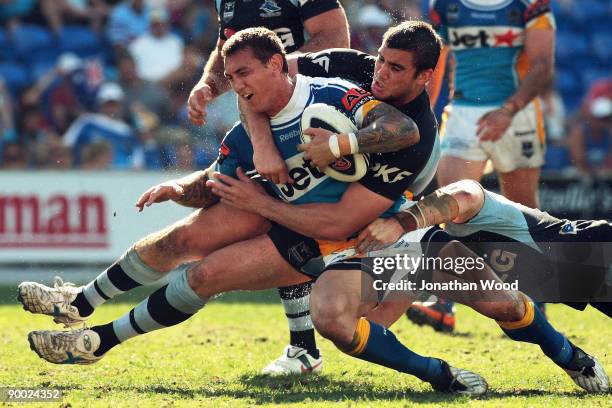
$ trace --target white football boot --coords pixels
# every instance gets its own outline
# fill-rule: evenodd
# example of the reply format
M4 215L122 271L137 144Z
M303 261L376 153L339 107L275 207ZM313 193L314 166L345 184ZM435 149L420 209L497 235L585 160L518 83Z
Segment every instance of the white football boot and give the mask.
M595 393L604 392L608 392L610 384L609 379L604 369L598 360L594 357L588 354L581 349L571 344L574 350L574 354L572 360L561 368L571 377L575 384L588 392Z
M83 287L75 287L74 284L68 282L64 283L61 278L56 277L54 281L54 287L49 287L36 282L22 282L18 287L18 294L17 298L22 304L24 309L35 314L43 314L53 316L54 323L63 324L67 327L81 323L85 321L88 317L81 317L77 308L71 305L71 303L81 291Z
M102 358L94 355L95 350L99 349L100 343L100 338L97 333L87 328L83 328L78 330L66 331L33 331L28 334L28 340L30 344L30 348L37 353L39 357L49 362L56 364L90 364L94 363Z
M444 372L444 378L440 381L436 383L432 383L432 387L437 391L454 394L477 396L485 394L488 388L488 384L484 378L478 374L462 369L451 366L443 360L439 360L442 362L442 368Z
M273 361L262 370L262 374L273 376L296 375L315 374L320 373L322 369L322 357L315 358L308 354L308 351L304 348L288 345L285 349L283 354L277 359Z

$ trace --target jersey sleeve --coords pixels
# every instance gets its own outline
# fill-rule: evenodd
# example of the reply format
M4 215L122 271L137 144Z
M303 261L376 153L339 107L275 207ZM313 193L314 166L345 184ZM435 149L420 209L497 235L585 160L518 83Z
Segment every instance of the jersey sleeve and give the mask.
M246 172L253 170L254 166L252 161L253 151L249 138L241 124L237 123L226 135L222 141L219 149L219 153L216 161L215 170L225 175L236 177L236 171L239 166Z
M370 84L373 76L375 62L375 58L365 53L354 50L337 48L339 49L326 50L314 53L308 53L303 55L298 58L298 71L300 74L312 77L323 77L330 78L339 77L361 85Z
M446 23L445 18L445 14L443 0L430 0L429 13L430 21L433 27L437 32L443 39L445 43L448 43L448 36Z
M298 0L302 21L305 21L311 18L321 14L330 10L340 8L340 3L336 0Z
M528 2L529 4L524 13L524 17L526 29L547 29L554 30L557 28L550 4L550 0L533 0Z

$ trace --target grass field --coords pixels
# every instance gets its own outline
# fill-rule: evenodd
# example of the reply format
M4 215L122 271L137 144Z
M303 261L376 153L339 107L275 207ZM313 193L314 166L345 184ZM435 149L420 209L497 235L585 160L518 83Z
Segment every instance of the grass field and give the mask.
M433 392L429 386L412 377L359 361L337 352L330 342L320 339L319 344L325 359L323 375L308 378L270 379L259 375L259 370L268 362L279 355L288 337L282 310L273 291L256 294L233 294L212 302L196 317L177 327L134 339L110 352L103 360L91 366L56 366L42 361L29 349L26 337L28 331L55 327L49 318L28 314L13 302L13 293L3 289L0 293L0 386L57 388L64 392L63 403L44 403L39 406L106 407L162 407L187 406L210 407L274 406L282 405L319 407L328 406L373 406L380 407L433 406L526 407L612 407L612 395L585 395L562 371L543 356L537 346L516 343L504 338L495 323L460 307L458 329L454 336L436 334L429 328L419 328L402 318L393 328L397 336L417 352L445 358L452 364L479 372L489 381L489 395L476 399L449 396ZM592 310L580 313L563 306L549 306L549 314L556 326L587 351L596 354L607 369L612 372L612 326L604 316ZM91 324L107 322L129 310L134 301L133 297L122 303L107 304L97 311Z

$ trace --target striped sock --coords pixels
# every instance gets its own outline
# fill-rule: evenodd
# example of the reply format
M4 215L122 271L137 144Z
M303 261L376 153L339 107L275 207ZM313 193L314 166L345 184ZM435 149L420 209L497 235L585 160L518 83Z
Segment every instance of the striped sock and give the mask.
M442 361L435 358L422 356L412 351L402 344L389 329L361 317L358 322L353 342L348 350L343 350L348 354L360 359L384 366L405 373L413 375L428 383L438 383L444 379L444 371L442 367Z
M79 314L83 317L91 315L96 308L110 299L120 294L140 286L150 284L158 280L166 274L157 272L144 263L133 247L126 251L116 262L98 276L94 280L84 287L82 292L78 294L72 304L79 310Z
M520 321L514 322L497 322L505 333L513 340L518 341L531 343L539 345L543 352L547 356L557 364L562 366L568 363L573 357L573 349L567 338L553 327L542 314L538 307L534 307L534 304L528 299L524 297L525 310L526 308L525 316Z
M313 323L311 319L309 305L312 283L308 282L303 284L278 288L278 290L288 321L290 333L290 345L306 349L311 356L315 358L319 358L319 351L316 346L316 342Z
M128 313L113 322L106 325L91 328L100 335L101 344L94 354L100 357L113 347L133 337L156 330L176 325L188 319L205 306L207 299L203 299L197 295L189 285L187 278L187 271L182 271L173 277L169 284L157 290Z

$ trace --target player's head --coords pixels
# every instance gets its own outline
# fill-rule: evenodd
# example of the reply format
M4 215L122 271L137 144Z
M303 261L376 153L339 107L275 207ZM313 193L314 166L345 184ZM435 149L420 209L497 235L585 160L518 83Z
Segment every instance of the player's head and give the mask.
M222 51L224 62L225 75L238 96L256 112L269 112L273 105L278 104L279 95L279 89L286 84L288 69L285 53L281 40L273 31L262 27L256 27L239 31L230 38L224 45Z
M387 30L383 37L383 42L379 49L372 86L372 92L376 98L392 103L404 104L419 94L431 78L439 57L442 45L442 41L430 24L420 21L406 21Z

